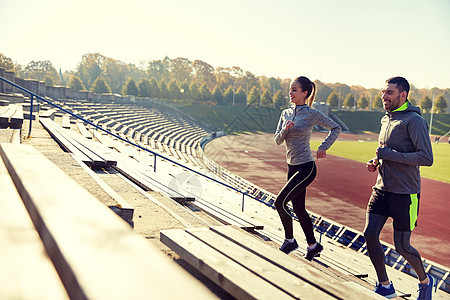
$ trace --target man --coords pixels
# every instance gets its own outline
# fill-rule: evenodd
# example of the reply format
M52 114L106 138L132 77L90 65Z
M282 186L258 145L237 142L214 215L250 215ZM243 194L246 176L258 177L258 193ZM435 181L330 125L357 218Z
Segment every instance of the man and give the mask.
M367 169L371 172L379 171L368 205L364 234L369 255L376 271L379 282L374 291L387 298L392 298L396 296L395 290L386 273L385 260L383 249L379 240L379 235L388 217L392 217L394 230L394 243L397 252L404 257L417 273L419 281L419 299L431 299L432 290L437 281L430 275L425 273L420 254L410 244L411 233L417 223L421 185L419 166L431 166L433 162L432 148L428 132L428 125L421 115L420 108L411 105L407 99L410 87L408 81L402 77L394 77L386 80L386 85L382 92L383 106L386 112L381 121L381 129L379 135L379 146L376 152L376 157L366 164Z

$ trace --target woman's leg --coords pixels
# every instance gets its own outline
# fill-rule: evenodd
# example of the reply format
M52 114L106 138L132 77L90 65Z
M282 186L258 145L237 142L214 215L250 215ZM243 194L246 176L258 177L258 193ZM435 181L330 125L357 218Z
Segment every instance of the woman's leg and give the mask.
M316 174L315 162L309 162L298 166L289 166L288 181L278 195L275 202L275 206L278 212L285 231L285 238L289 239L293 237L293 227L291 214L287 206L287 202L294 200L293 205L294 211L299 219L308 241L313 241L312 244L316 242L313 234L311 221L305 209L305 188L312 182Z
M312 222L310 217L306 210L305 204L306 200L306 187L311 184L314 179L316 175L316 169L314 165L313 165L312 169L305 179L297 188L299 191L292 200L293 207L294 211L297 216L303 231L307 240L308 245L312 245L316 243L316 240L314 234Z

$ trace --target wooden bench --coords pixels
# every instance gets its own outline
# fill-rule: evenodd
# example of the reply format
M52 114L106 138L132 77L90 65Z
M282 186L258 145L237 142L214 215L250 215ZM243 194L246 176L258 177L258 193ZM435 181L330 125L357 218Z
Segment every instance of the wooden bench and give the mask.
M62 128L69 129L70 129L70 116L68 115L64 115L62 118Z
M49 118L53 120L57 111L57 109L53 108L51 108L43 111L41 110L39 114L39 117L42 118Z
M0 192L1 190L0 203L1 207L0 214L0 278L2 278L0 285L0 299L68 299L68 296L50 259L46 256L44 248L38 234L6 168L2 159L0 157Z
M208 299L217 298L203 285L175 263L170 261L163 253L155 248L143 237L134 233L130 227L110 210L33 147L29 145L0 144L0 155L14 184L15 188L2 189L1 201L6 201L5 192L17 190L37 231L41 237L46 252L53 264L68 296L72 299ZM27 265L35 257L46 257L42 253L19 259L21 255L28 256L28 249L22 253L13 253L17 258L6 263L8 269L0 268L0 274L14 266L10 273L4 275L0 283L1 293L5 292L7 297L1 299L65 299L64 295L58 294L58 286L47 289L47 284L52 285L52 281L45 282L49 277L44 269L30 270ZM19 283L24 291L35 288L31 297L25 297L26 293L10 293L10 288L15 288ZM0 223L15 224L14 216L3 216L6 212L2 207ZM5 184L3 170L0 183ZM13 193L11 197L17 200L18 196ZM11 277L19 272L20 278ZM2 242L1 251L7 249ZM22 272L25 269L31 273ZM5 258L2 254L0 261Z
M73 131L65 129L60 126L50 119L44 118L39 120L43 126L62 147L67 151L78 157L82 161L90 167L111 167L118 163L106 153L100 150L89 143L90 141Z
M24 117L22 105L11 104L11 105L0 107L0 128L5 128L20 129L22 126Z
M307 260L294 258L240 230L227 226L219 226L208 228L195 228L183 230L161 230L161 241L173 250L185 260L237 299L374 299L381 299L376 294L353 281L342 281L316 269Z

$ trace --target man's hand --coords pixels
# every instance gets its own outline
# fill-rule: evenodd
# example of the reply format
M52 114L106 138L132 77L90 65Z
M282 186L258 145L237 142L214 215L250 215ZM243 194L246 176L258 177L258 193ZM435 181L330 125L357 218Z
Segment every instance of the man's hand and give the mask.
M317 152L316 150L316 155L317 159L324 158L326 157L326 150L324 150L320 148L318 148Z
M366 168L367 168L369 172L373 172L377 171L378 165L379 167L379 163L378 159L375 158L371 160L366 163Z
M386 146L381 142L379 142L379 146L376 150L376 154L378 157L378 152L380 148L384 148Z
M288 130L294 126L294 122L289 120L290 121L286 121L285 130Z

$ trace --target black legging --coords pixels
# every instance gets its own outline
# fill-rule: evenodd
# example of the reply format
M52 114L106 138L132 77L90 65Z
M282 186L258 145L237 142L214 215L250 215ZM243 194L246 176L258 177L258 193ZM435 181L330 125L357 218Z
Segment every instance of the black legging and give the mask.
M366 219L366 225L364 231L364 235L369 256L376 271L379 282L384 282L389 280L386 272L384 251L379 239L380 233L388 217L372 213L368 213ZM417 274L420 281L425 280L427 277L423 266L421 257L417 250L410 245L410 241L411 231L394 231L394 243L396 252L404 257L415 271Z
M298 218L307 240L307 244L313 244L317 241L314 236L312 222L305 208L306 187L313 181L316 176L316 169L315 162L311 161L300 165L288 165L288 180L284 187L281 190L276 198L275 205L283 225L285 233L285 238L293 238L293 223L291 215L287 206L288 201L292 201L293 209Z

